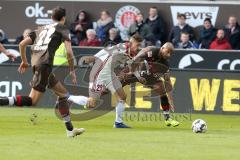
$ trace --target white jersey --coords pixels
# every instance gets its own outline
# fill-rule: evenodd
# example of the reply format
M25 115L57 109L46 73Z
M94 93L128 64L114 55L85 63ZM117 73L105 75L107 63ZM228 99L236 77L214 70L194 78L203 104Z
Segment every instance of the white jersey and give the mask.
M129 53L129 48L127 43L121 43L119 44L111 47L105 48L103 49L96 54L94 55L97 60L96 59L96 63L100 63L99 64L95 64L100 67L102 73L100 74L104 74L108 75L113 73L115 68L122 64L126 63L130 58L127 55L128 51Z
M120 82L117 77L114 71L119 65L124 64L129 60L130 60L130 58L127 53L129 53L129 50L128 43L120 43L120 44L107 48L100 50L97 54L93 55L95 56L95 63L93 67L92 68L90 75L90 82L89 87L92 92L101 92L105 90L106 89L110 90L112 93L116 91L119 87L122 87Z

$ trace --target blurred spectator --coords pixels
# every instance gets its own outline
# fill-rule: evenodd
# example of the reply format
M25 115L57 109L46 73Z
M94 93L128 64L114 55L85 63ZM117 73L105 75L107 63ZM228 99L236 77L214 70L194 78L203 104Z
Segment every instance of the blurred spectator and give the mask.
M211 44L209 49L216 50L227 50L232 49L230 44L225 37L225 33L223 29L219 29L217 32L217 36L216 38Z
M100 46L101 42L97 39L96 35L96 31L93 29L88 29L86 32L87 38L84 40L80 41L79 46Z
M138 13L136 17L136 19L135 23L130 26L129 31L129 35L130 37L137 33L138 34L146 41L150 41L152 44L152 45L156 45L152 43L156 42L154 41L155 39L148 24L144 23L143 19L143 15L140 13Z
M194 44L190 41L189 33L185 32L182 32L180 38L180 42L176 45L178 46L174 46L177 48L182 49L194 49L195 48Z
M80 41L85 39L86 37L86 30L92 28L93 28L92 23L89 18L88 14L85 11L81 10L76 17L75 22L71 24L71 28L70 28L72 35L72 45L78 45Z
M240 27L237 21L237 18L234 16L230 16L228 22L228 23L225 27L226 36L230 43L233 49L240 49Z
M198 43L199 43L199 48L205 49L209 49L211 42L215 39L216 35L216 30L213 26L210 18L206 18L204 21L203 27L200 30L200 35Z
M109 12L107 11L103 11L102 10L101 15L100 19L97 22L96 30L97 34L97 36L102 42L106 41L106 40L109 35L109 30L114 27L114 24Z
M5 33L1 28L0 30L0 43L4 44L8 44L9 42L7 37Z
M121 42L122 41L120 36L118 32L118 29L116 28L111 28L109 31L109 35L105 42L102 43L103 46L107 47L108 46L112 46L117 44Z
M31 31L31 29L27 29L29 28L25 29L22 35L17 37L14 43L14 44L18 44L24 39L28 36Z
M194 38L194 33L193 29L190 25L186 24L186 16L183 14L178 14L177 16L178 24L171 29L169 37L169 41L173 43L175 47L180 41L180 37L182 31L183 32L189 33L190 41L191 41L193 42Z
M149 16L146 20L146 22L149 26L154 37L155 41L155 43L160 43L160 44L164 42L165 30L165 25L161 17L159 16L158 11L156 7L151 7L149 10Z

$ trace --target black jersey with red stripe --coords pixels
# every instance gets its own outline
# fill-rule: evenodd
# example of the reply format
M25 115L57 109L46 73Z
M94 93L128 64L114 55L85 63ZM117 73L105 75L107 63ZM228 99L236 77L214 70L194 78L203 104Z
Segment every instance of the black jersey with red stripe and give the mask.
M142 58L145 60L143 65L140 66L142 66L140 70L149 70L150 74L162 73L161 74L168 72L169 68L169 63L168 59L164 59L161 55L160 53L160 49L155 47L152 47L148 52L142 55Z

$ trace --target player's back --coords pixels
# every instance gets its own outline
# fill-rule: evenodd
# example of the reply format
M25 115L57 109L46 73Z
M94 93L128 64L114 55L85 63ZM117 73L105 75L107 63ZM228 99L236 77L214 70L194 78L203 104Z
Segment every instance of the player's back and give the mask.
M98 52L95 56L97 60L101 62L101 65L105 65L103 66L102 67L102 71L107 74L114 71L115 68L121 64L125 63L129 58L127 55L128 49L128 48L125 43L121 43L117 45L111 47L105 48Z
M31 48L32 58L31 62L33 66L36 65L46 64L51 65L53 64L53 60L54 58L55 52L61 44L62 42L66 40L70 40L69 33L68 29L63 25L59 23L54 23L52 24L40 27L34 32L31 33L30 36L33 41L33 44Z

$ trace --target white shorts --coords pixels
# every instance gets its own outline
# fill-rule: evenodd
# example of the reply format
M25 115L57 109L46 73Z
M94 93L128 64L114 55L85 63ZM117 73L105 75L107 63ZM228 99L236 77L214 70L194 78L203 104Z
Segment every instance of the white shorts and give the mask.
M122 84L121 83L115 74L116 73L112 73L111 75L100 74L102 73L100 71L99 75L96 76L95 79L93 77L93 81L89 83L89 96L93 98L100 98L102 94L108 90L113 94L120 88L122 88Z

